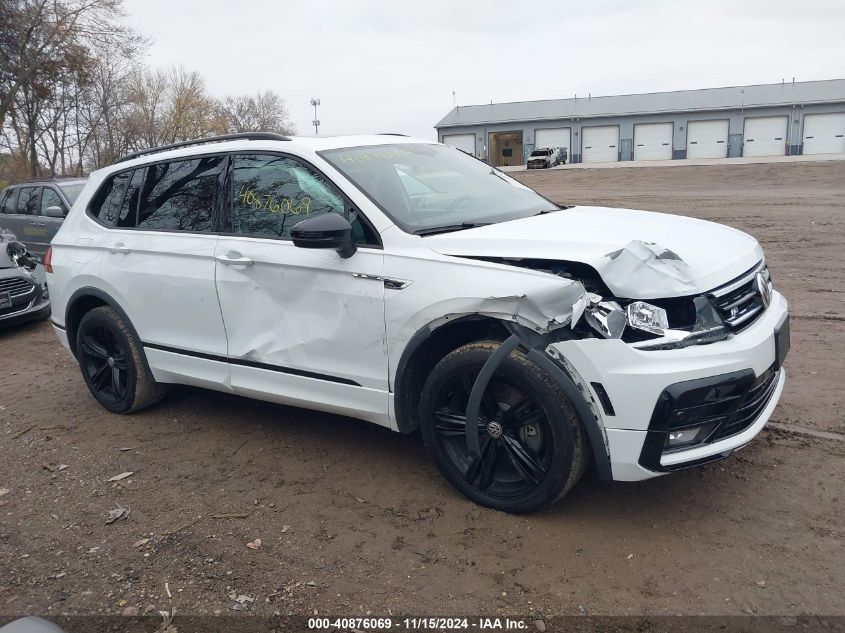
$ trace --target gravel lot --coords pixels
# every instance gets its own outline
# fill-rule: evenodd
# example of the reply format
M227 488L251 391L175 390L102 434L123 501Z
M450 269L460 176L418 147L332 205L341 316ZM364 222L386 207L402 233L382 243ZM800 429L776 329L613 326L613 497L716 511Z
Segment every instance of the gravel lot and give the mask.
M845 614L845 442L794 432L795 427L842 434L845 332L845 163L793 163L763 165L583 170L513 174L558 202L630 207L688 214L728 224L755 234L766 249L776 286L789 297L793 316L787 387L773 421L794 430L767 429L748 448L719 463L639 484L601 484L587 477L552 511L518 518L475 507L452 490L436 472L417 436L404 437L362 422L181 387L155 408L130 417L110 416L91 399L75 365L59 346L46 322L0 332L0 490L0 614L120 614L128 607L144 611L172 607L182 614L234 613L229 594L250 596L246 611L259 614L506 614ZM105 524L117 502L130 510L130 516ZM135 474L115 483L106 480L128 470Z

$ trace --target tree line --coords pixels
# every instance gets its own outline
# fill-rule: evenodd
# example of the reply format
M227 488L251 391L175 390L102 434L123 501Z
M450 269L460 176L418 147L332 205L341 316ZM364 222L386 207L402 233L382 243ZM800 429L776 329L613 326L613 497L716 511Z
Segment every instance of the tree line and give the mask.
M236 95L219 98L210 95L202 74L186 68L150 69L142 61L150 42L121 21L125 16L121 0L0 0L0 185L29 177L82 174L109 164L126 153L160 145L217 134L263 130L287 134L295 132L284 100L273 91L260 91L252 95Z

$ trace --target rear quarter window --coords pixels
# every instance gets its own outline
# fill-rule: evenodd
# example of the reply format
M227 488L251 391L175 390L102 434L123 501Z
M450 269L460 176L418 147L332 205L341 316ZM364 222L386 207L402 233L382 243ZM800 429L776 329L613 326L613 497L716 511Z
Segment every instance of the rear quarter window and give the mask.
M116 220L123 205L124 198L133 175L133 171L127 171L112 176L105 181L94 196L88 208L88 213L102 224L108 226L114 226Z
M91 200L87 212L100 223L108 227L125 228L134 228L137 223L137 213L140 190L145 171L144 167L119 173L106 180Z

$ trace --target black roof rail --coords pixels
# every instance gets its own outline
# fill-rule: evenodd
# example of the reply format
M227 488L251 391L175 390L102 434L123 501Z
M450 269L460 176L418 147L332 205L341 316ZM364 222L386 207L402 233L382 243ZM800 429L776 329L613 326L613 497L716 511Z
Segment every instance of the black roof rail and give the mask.
M386 133L379 133L376 135L400 136L403 137L408 137L409 135L401 133L396 133L388 132Z
M195 140L179 142L138 151L126 155L118 159L115 163L125 162L148 154L156 153L189 146L234 140L260 140L283 141L291 141L290 137L270 132L244 132L242 133L235 133L197 139Z

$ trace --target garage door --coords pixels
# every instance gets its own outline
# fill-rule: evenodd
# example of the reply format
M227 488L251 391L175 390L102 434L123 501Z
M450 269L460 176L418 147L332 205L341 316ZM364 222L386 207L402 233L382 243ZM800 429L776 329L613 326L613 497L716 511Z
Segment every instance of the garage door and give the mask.
M705 121L692 121L688 122L687 139L687 159L704 158L727 158L728 146L729 120L707 120Z
M571 128L555 128L537 129L535 132L535 148L556 147L566 148L569 155L571 140Z
M593 126L582 128L582 162L597 162L618 161L619 130L618 126Z
M743 144L743 156L781 156L786 154L786 145L788 117L784 116L777 117L758 117L745 119Z
M673 123L652 123L650 124L634 124L634 160L672 160Z
M827 114L804 115L803 154L816 154L845 153L845 113L831 113Z
M456 134L454 135L443 135L443 143L461 150L471 155L475 155L475 134Z

